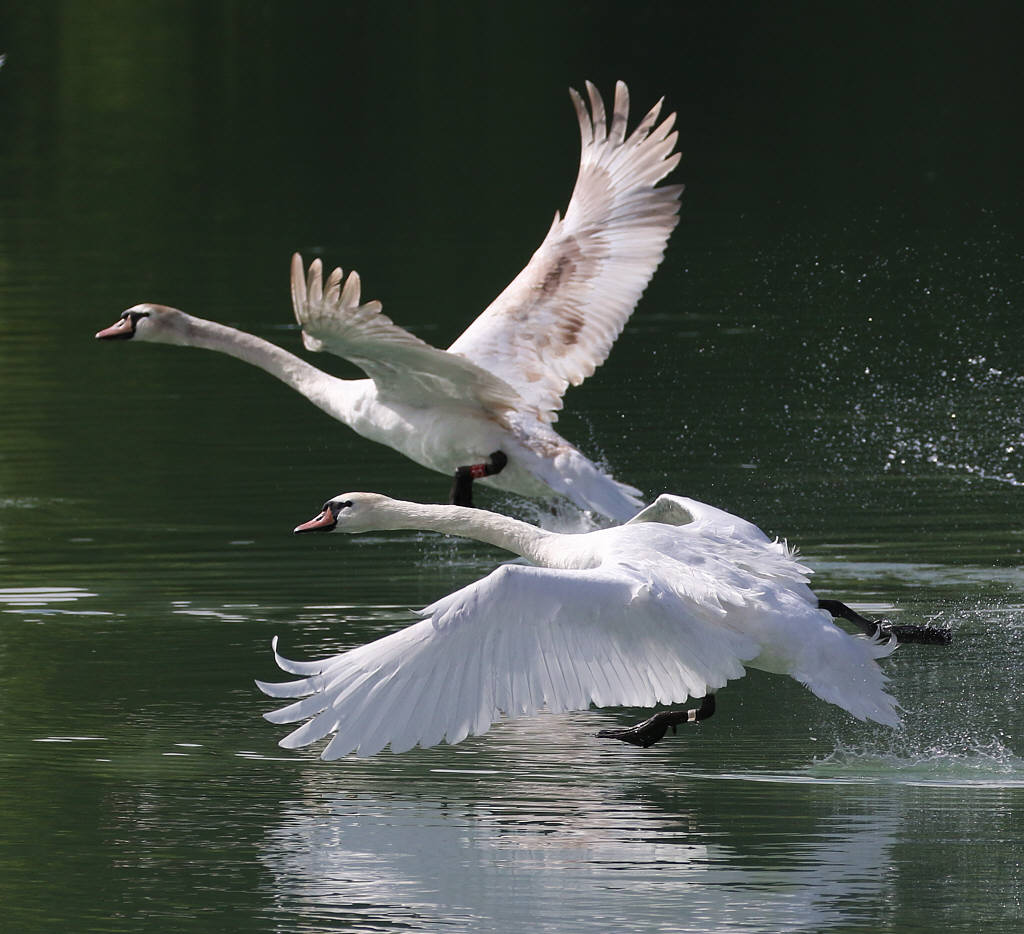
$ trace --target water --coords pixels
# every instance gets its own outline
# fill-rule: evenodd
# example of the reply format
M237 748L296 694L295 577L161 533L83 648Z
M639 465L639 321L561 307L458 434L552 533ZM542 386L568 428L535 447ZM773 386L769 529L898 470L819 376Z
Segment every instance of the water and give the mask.
M66 3L0 10L0 583L0 809L0 918L14 931L856 931L1019 931L1024 763L1023 422L1020 128L1009 112L1016 58L1006 6L949 17L930 12L784 14L772 10L596 6L394 8ZM953 648L906 646L885 663L907 724L898 732L856 723L791 682L754 672L721 693L715 718L645 751L596 740L596 731L643 715L614 709L510 722L457 746L322 764L313 753L282 751L253 678L274 678L271 637L293 658L334 653L405 625L410 612L488 572L501 557L485 546L422 535L297 538L287 532L340 490L364 487L424 501L443 498L447 482L353 436L265 375L224 357L167 347L99 345L90 336L138 300L165 301L299 349L287 299L287 267L293 249L360 270L366 295L427 340L448 343L521 267L568 196L578 153L566 87L590 77L606 90L624 76L639 110L664 92L682 124L684 211L663 265L605 367L567 398L561 431L650 495L669 489L729 508L799 546L819 592L904 622L934 622L954 630ZM484 504L536 518L528 504L484 494Z

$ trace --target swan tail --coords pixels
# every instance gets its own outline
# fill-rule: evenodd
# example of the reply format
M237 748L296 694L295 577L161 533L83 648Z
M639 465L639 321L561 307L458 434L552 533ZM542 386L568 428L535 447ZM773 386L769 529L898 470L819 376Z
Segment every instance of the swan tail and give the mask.
M582 509L591 510L618 522L623 522L631 518L644 507L641 491L631 485L618 481L591 461L576 449L572 448L558 454L548 466L542 478L553 490L565 496Z
M789 673L818 697L843 708L859 720L869 720L891 727L901 726L899 702L884 689L889 680L878 665L878 659L891 655L897 647L896 638L881 639L852 635L836 626L829 618L805 645L797 664Z

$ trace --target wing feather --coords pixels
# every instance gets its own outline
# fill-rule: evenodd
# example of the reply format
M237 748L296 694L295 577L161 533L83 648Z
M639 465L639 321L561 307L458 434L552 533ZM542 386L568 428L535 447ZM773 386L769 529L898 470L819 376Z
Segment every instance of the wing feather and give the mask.
M328 350L356 364L375 381L380 399L422 405L456 403L482 409L496 416L521 407L523 402L511 386L464 357L436 348L395 324L382 312L379 300L360 304L361 283L358 274L352 270L344 281L341 268L333 269L324 286L322 262L315 258L305 275L302 257L296 253L292 259L291 282L294 312L301 327L305 347L312 351Z
M676 223L682 185L655 187L679 163L673 114L658 124L662 101L656 104L627 138L629 96L625 83L617 82L610 127L601 95L590 81L586 84L590 110L579 93L569 89L581 129L581 158L576 184L564 217L557 213L547 236L522 272L448 349L465 356L512 385L542 421L553 422L568 384L578 385L605 360L661 259L668 239Z
M425 697L427 702L424 711L419 712L418 717L421 723L420 730L416 735L416 744L427 747L440 743L445 737L444 724L439 712L445 684L447 682L451 665L451 653L442 653L446 656L423 666L428 669L426 673L430 683ZM417 625L431 625L428 623L421 623Z
M413 715L420 707L424 691L427 685L427 679L421 671L410 676L408 687L401 695L404 706L396 708L395 718L399 726L391 743L392 752L403 752L415 746L417 741L415 729L416 720ZM404 723L404 728L400 725Z
M390 743L395 751L478 735L500 718L585 708L590 705L650 704L655 698L674 703L718 687L743 673L742 663L758 650L749 639L721 626L697 608L691 612L638 593L635 577L623 566L572 571L505 564L487 576L421 610L424 618L403 630L321 662L296 664L274 655L289 670L300 666L306 677L282 691L281 686L258 683L271 697L309 695L265 716L273 723L307 721L284 738L282 745L292 748L334 735L321 754L325 758L372 754ZM689 645L698 646L697 658L689 658Z

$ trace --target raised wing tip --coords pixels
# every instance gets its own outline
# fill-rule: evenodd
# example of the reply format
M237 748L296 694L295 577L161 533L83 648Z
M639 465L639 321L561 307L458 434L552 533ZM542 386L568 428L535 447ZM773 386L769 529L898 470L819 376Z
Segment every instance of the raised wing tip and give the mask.
M320 304L323 296L322 263L321 259L317 257L311 263L309 267L306 282L306 289L309 302L313 304Z
M612 115L612 124L609 134L616 143L620 145L624 142L628 120L629 108L629 95L626 83L617 80L615 88Z
M305 305L307 294L302 257L297 251L292 258L290 283L293 307L297 317L299 309Z
M330 304L336 303L341 285L343 275L343 271L340 267L336 267L331 273L324 288L324 296L327 303Z
M361 288L361 281L358 272L351 270L345 282L341 296L341 301L343 305L354 308L358 307L360 302Z
M593 130L591 120L585 104L581 95L575 88L569 87L570 95L577 117L580 128L582 146L585 147L592 142L593 136Z

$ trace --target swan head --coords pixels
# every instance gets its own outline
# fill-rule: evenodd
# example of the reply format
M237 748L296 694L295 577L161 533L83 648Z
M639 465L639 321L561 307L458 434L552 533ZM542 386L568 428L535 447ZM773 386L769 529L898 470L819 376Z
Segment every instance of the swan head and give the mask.
M190 331L190 316L175 308L151 303L141 303L125 310L114 324L96 333L96 339L105 340L124 340L135 339L144 341L177 344L187 344Z
M294 533L336 531L354 533L398 527L389 522L389 517L393 519L394 510L387 509L394 501L380 494L355 492L340 494L327 501L318 515L312 519L299 525L294 529Z

